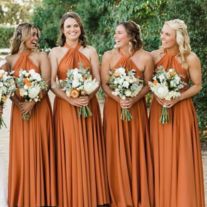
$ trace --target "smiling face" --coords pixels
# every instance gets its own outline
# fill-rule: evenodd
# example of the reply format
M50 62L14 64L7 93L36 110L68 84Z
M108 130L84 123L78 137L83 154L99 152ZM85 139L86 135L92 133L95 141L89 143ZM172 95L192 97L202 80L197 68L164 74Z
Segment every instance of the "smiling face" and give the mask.
M31 28L31 33L30 33L28 38L26 39L24 44L26 48L31 50L37 48L39 36L38 31L36 28Z
M77 41L79 38L81 34L81 30L80 26L77 21L73 18L70 17L66 19L63 25L63 33L68 41Z
M160 36L161 38L162 47L165 49L170 49L177 48L178 46L176 40L176 31L169 26L170 25L164 24L163 28L162 28Z
M125 46L128 46L129 45L130 37L129 37L125 28L123 25L118 25L116 28L114 36L115 43L115 47L117 48L121 48Z

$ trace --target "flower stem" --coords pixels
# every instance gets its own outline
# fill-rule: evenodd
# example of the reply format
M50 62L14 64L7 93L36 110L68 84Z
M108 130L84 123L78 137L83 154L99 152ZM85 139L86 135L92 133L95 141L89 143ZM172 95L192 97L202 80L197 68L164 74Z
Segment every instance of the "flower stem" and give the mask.
M160 122L161 124L165 124L169 122L169 115L167 107L163 106L162 108L162 112L160 118Z
M127 109L122 109L121 112L121 119L127 121L131 121L132 120L132 116L129 110Z

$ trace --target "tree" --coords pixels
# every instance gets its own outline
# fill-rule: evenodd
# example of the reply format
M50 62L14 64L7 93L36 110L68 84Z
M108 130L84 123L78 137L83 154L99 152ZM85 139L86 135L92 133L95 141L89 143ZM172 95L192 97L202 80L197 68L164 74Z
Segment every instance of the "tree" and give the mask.
M74 1L70 0L71 1L63 0L43 0L42 4L35 7L34 12L32 19L35 25L36 25L40 28L41 32L40 46L43 48L53 47L56 46L57 38L58 38L59 24L60 19L65 12L72 10L75 5L75 0Z
M26 0L22 1L6 0L1 0L0 11L1 24L8 24L15 25L25 21L29 21L32 13L33 9L34 6L40 3L40 0Z

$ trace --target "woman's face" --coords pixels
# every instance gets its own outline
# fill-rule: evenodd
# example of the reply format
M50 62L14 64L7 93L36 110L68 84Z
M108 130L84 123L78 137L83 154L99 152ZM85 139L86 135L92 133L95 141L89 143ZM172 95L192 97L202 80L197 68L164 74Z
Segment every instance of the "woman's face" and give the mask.
M32 28L31 31L30 37L25 41L25 46L27 49L31 49L31 50L36 48L38 44L39 34L38 35L38 30L36 28Z
M165 24L164 24L163 28L162 28L160 36L161 40L162 47L165 49L169 49L175 47L177 47L176 37L176 33L174 29L172 29L169 25Z
M73 18L70 18L70 17L66 19L63 26L63 32L67 40L74 41L78 40L81 34L81 30L80 26L77 21Z
M117 48L121 48L125 46L128 46L130 39L124 26L122 25L118 25L116 28L114 36L115 43L115 47Z

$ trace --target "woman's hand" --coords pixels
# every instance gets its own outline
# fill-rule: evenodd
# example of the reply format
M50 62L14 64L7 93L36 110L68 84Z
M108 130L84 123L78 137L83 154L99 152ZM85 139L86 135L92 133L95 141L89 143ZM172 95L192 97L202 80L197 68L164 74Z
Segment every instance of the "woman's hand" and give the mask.
M135 102L136 102L134 98L130 98L125 100L120 99L120 104L121 108L126 108L127 109L132 107Z
M88 105L90 100L88 96L81 96L78 98L68 98L68 102L72 105L78 107L87 106Z
M180 101L180 99L178 98L168 101L168 100L157 98L159 97L155 96L157 101L158 101L159 104L167 108L171 108L172 107Z
M20 102L19 105L20 112L23 114L26 114L31 112L35 104L35 102L33 101L29 102Z

